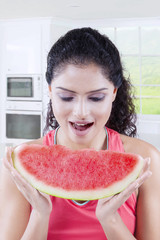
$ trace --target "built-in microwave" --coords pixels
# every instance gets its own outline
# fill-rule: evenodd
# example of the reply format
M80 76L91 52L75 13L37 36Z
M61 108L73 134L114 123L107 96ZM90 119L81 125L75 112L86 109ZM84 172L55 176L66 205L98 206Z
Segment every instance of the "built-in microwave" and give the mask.
M6 84L6 100L30 101L41 101L42 99L42 76L40 75L7 75Z

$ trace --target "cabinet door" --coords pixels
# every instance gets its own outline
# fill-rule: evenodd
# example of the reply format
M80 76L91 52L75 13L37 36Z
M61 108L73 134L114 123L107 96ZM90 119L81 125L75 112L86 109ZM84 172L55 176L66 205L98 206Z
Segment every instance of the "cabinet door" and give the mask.
M18 74L41 73L41 26L37 24L27 23L16 24L18 23L15 24L6 26L5 32L6 50L6 70L8 74Z
M2 24L0 24L0 57L0 144L3 143L4 143L4 138L5 130L4 126L5 118L5 105L6 91L5 76L6 78L5 71L5 59L4 61L5 55L5 41L3 35L4 37L4 28ZM3 146L0 145L0 159L2 156L2 152Z

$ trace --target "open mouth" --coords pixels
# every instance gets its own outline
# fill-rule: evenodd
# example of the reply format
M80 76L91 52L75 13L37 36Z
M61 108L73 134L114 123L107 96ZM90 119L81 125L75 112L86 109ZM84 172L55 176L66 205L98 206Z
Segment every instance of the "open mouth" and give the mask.
M91 127L93 125L93 121L92 123L78 123L70 122L72 126L75 130L84 131Z

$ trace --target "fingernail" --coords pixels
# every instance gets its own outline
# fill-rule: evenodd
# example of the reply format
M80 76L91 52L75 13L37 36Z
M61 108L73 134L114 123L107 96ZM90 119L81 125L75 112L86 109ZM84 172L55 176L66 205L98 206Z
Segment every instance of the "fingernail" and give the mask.
M147 160L148 164L150 164L151 160L149 157Z
M139 183L136 183L135 186L135 188L138 188L140 186Z
M148 171L150 177L152 174L152 172L150 171Z
M8 148L9 147L5 146L5 153L7 153Z
M15 177L15 175L14 171L11 171L12 176Z

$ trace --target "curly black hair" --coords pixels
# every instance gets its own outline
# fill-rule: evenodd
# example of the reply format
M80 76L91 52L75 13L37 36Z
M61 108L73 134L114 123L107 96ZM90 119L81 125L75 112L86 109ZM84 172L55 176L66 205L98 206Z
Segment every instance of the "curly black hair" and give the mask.
M124 71L122 65L118 49L115 46L109 39L106 35L100 34L97 30L90 28L77 28L69 31L56 42L51 49L48 55L47 60L47 64L46 79L49 85L55 77L62 72L64 68L67 64L82 65L87 65L91 63L98 65L101 69L104 76L111 81L118 90L115 101L113 103L111 114L109 119L106 124L107 127L111 128L119 133L134 137L137 131L135 123L136 119L135 107L133 103L132 90L132 86L130 80L125 78L123 72ZM48 106L48 110L44 132L45 132L50 128L54 129L59 125L55 118L52 108L51 101L50 101Z

